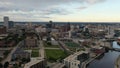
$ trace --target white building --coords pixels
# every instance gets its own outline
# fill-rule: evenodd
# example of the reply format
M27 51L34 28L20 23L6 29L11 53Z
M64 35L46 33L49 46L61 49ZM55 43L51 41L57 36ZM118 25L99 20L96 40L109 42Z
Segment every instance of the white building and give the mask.
M77 59L78 56L84 53L89 53L84 51L80 51L78 52L77 52L71 55L64 59L63 63L64 63L67 68L80 68L81 67L81 63L80 60Z
M34 29L37 31L36 32L40 33L41 32L46 32L46 28L42 27L38 27Z

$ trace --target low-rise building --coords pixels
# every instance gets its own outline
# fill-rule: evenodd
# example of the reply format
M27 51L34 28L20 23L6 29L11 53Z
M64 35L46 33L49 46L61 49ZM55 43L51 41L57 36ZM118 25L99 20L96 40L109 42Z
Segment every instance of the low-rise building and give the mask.
M17 48L15 52L12 54L12 58L10 59L15 60L16 58L19 59L24 59L22 58L30 59L30 53L21 49L22 48Z
M25 38L23 47L28 48L34 48L38 46L38 38L35 33L27 33L26 36L26 40Z
M5 41L4 40L0 40L0 47L4 47L5 45Z
M55 64L51 67L49 68L66 68L65 65L66 64L61 63L57 63Z
M103 47L97 46L93 46L91 49L91 51L97 54L99 54L105 52L105 49Z
M27 37L24 41L25 46L24 47L30 48L37 47L38 41L36 37Z
M45 68L46 64L46 62L43 58L39 57L37 58L31 58L31 61L30 62L25 64L24 68Z
M0 34L6 34L7 33L6 28L5 26L0 26Z
M64 59L63 63L64 63L67 68L80 68L81 67L81 63L84 62L80 60L81 57L86 57L81 54L88 54L90 53L83 51L79 51L81 52L76 52L76 53L71 55ZM89 55L86 56L89 57ZM82 59L83 59L84 58L82 58Z
M9 47L12 47L17 43L14 41L9 42L11 43L6 44L8 48Z

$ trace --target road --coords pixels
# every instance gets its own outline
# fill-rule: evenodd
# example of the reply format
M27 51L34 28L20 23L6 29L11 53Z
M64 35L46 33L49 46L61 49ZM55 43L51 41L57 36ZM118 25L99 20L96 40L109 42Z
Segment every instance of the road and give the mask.
M44 49L56 49L60 50L60 48L53 48L47 47Z
M61 41L58 41L63 50L73 53L70 51L71 50L67 48L65 44Z
M3 64L8 61L9 63L11 61L12 55L14 52L15 50L16 52L16 50L21 43L20 41L17 45L17 46L14 47L5 59L0 62Z
M39 39L39 43L38 44L40 49L39 50L39 56L44 59L45 58L44 54L45 55L43 42L41 39L40 35L37 31L36 34L38 35Z
M39 54L41 58L44 58L45 53L44 55L45 52L44 51L43 41L40 40L39 43L40 50L39 51L40 54Z
M29 68L33 65L37 64L43 61L45 62L44 59L44 48L43 43L40 39L39 41L39 45L38 43L40 49L39 50L39 57L31 58L31 61L25 64L24 68ZM44 67L43 66L43 68L44 68Z
M9 47L5 48L0 48L0 50L10 50L14 48L12 47Z

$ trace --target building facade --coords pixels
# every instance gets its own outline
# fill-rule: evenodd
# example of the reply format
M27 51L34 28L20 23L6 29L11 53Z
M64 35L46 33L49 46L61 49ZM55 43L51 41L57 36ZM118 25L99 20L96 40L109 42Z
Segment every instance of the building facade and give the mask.
M8 24L8 28L13 28L14 26L14 22L13 21L9 21Z
M38 39L35 37L28 37L24 40L25 46L25 47L30 48L37 47L38 43Z
M64 59L63 63L64 63L67 68L81 68L81 63L82 65L83 60L81 60L81 57L83 59L83 57L87 56L88 57L89 57L88 53L89 54L88 52L80 51L81 52L77 52L71 55ZM85 55L86 56L84 56L84 55ZM84 61L85 61L86 60L84 60Z
M7 33L6 28L5 26L1 26L0 29L0 34L6 34Z
M8 27L9 17L5 16L4 19L4 25L7 29Z

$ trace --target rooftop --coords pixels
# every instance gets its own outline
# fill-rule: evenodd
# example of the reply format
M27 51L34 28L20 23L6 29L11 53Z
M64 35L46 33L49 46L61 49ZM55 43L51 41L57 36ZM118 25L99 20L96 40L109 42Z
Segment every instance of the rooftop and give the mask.
M25 64L24 68L29 68L33 65L38 63L44 60L43 58L39 57L35 58L31 58L31 61L30 62Z
M0 37L7 37L9 35L7 34L1 34Z
M0 39L4 39L6 37L0 37Z
M80 51L78 52L77 52L71 55L64 59L64 61L74 62L79 64L80 62L81 61L77 60L77 56L84 53L89 53L84 51Z

